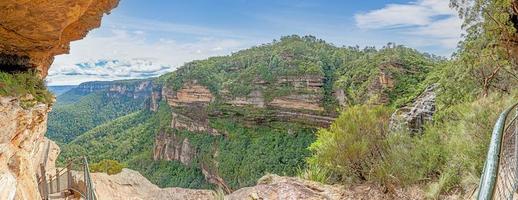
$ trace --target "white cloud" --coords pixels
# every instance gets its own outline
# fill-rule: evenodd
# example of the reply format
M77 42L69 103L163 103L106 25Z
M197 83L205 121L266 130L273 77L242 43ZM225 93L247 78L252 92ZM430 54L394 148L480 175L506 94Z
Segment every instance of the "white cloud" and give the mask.
M85 81L100 80L110 80L134 78L146 78L152 75L157 76L166 72L172 71L186 62L198 59L204 59L211 56L224 55L234 51L245 47L245 42L237 39L206 37L195 38L187 42L179 42L169 37L165 38L156 38L156 36L150 36L151 32L145 30L121 29L109 29L108 33L100 34L94 34L87 36L85 39L71 43L71 50L70 54L66 55L57 56L49 72L47 79L48 85L60 85L77 84ZM119 60L119 63L111 63L105 66L96 66L91 64L101 60ZM78 67L77 63L88 63L91 67ZM149 73L137 73L140 71ZM161 68L166 66L166 70Z
M416 44L420 43L424 46L436 45L440 45L445 48L452 48L456 47L457 43L460 39L462 31L461 26L461 21L454 10L450 8L448 0L420 0L404 4L388 4L383 8L369 11L365 13L360 13L355 15L356 24L359 28L367 30L377 29L397 30L406 35L415 37L408 38L408 42Z

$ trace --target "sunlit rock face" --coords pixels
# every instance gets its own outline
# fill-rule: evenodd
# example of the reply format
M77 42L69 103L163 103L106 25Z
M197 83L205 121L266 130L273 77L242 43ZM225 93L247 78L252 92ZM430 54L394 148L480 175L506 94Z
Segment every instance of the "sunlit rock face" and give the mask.
M42 152L57 152L53 149L47 150L43 148L54 148L56 144L52 145L44 136L45 131L46 133L47 114L50 110L49 106L45 104L37 104L30 108L25 108L21 106L21 100L13 97L0 97L0 199L40 199L39 193L37 187L36 175L39 168L40 164L51 163L55 162L55 156L42 156ZM47 158L53 159L50 161L46 161Z
M392 114L390 121L390 129L393 131L397 131L402 129L406 129L412 133L422 133L425 124L432 121L436 108L435 103L436 95L435 91L438 85L434 84L426 88L424 92L414 100L412 104L401 108L397 110Z
M45 77L55 55L63 54L69 52L69 45L71 41L82 39L92 29L100 26L103 14L108 12L118 5L118 0L41 0L37 1L27 0L1 0L0 5L0 69L4 71L24 71L31 68L34 68L40 71L42 77Z

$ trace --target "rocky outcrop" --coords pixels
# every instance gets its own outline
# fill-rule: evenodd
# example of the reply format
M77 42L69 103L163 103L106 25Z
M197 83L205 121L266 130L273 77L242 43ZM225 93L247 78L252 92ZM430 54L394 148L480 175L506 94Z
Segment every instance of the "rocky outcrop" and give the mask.
M180 162L185 165L190 165L192 161L196 155L196 149L191 146L189 142L188 138L184 138L180 137L173 133L159 132L155 138L155 141L153 155L154 160L176 160Z
M114 175L110 175L103 173L92 173L91 175L95 188L96 194L98 199L123 200L131 199L134 200L161 200L165 199L172 200L202 200L216 199L216 196L214 192L210 190L199 190L179 188L160 188L153 184L139 173L139 172L128 169L124 169L119 173Z
M154 86L151 93L151 98L149 104L149 110L154 111L152 112L156 112L158 111L159 103L160 102L162 98L161 97L161 90L162 90L160 86Z
M206 105L213 101L214 97L208 88L200 84L196 80L192 80L184 84L180 90L176 91L167 87L163 87L162 95L170 106L175 107L188 106L194 104L199 104Z
M407 129L413 133L422 133L425 123L432 121L433 115L436 111L435 102L436 95L435 90L437 87L436 83L424 89L426 90L418 96L411 105L403 107L397 110L392 115L390 121L390 130L395 131L403 129Z
M69 42L84 38L89 30L100 26L100 22L104 13L108 13L112 9L117 6L119 0L50 0L34 1L4 0L0 2L0 26L0 64L3 71L15 71L26 70L30 68L34 68L40 71L42 77L45 77L55 55L69 53Z
M386 193L384 188L374 185L369 184L355 185L351 185L346 187L338 185L325 185L320 183L293 177L283 177L275 175L266 175L259 180L257 186L242 188L226 196L225 199L231 200L252 199L272 199L295 200L301 199L314 200L382 200L391 199L406 200L425 199L423 191L416 187L410 187L406 189L397 189L392 193Z
M194 115L199 114L198 119L194 119L190 118L189 117L178 113L172 112L172 115L171 128L179 130L187 130L193 132L202 133L200 132L207 133L213 135L220 135L218 131L217 130L210 127L207 117L202 117L205 115L202 113L193 113Z
M21 106L22 100L11 97L0 97L0 186L0 199L40 199L37 184L36 176L39 165L44 160L41 152L48 150L41 147L50 147L48 141L44 136L47 124L47 115L51 108L45 104L37 104L30 108L25 108ZM23 100L31 99L30 97ZM47 151L55 151L51 149ZM55 160L55 157L50 159Z
M255 90L245 97L237 97L230 101L228 103L234 106L239 106L237 107L246 106L251 106L259 108L264 108L265 106L265 100L263 94L264 93L260 90Z

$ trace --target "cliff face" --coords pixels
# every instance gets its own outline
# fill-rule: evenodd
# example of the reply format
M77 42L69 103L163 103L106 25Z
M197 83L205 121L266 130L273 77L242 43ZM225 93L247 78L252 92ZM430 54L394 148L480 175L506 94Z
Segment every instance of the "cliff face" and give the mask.
M190 165L191 162L196 154L195 150L190 144L188 138L182 138L172 133L171 134L163 132L159 132L155 137L154 151L153 156L154 160L176 160L180 162L185 165Z
M209 124L207 107L214 99L214 97L207 87L198 84L195 79L184 84L182 88L176 91L166 85L162 89L162 96L167 103L172 109L172 114L171 128L179 130L186 130L194 132L207 132L213 135L219 135L218 131L211 128Z
M46 156L42 156L44 152L59 153L55 146L51 144L43 135L46 131L47 119L47 114L50 110L49 106L42 104L38 104L31 108L26 109L21 106L21 100L9 97L0 97L0 186L0 199L40 199L39 193L37 187L36 175L40 164L51 163L55 160L56 156L50 156L51 161L45 161ZM52 148L47 151L50 146Z
M102 82L98 81L90 82L83 83L73 89L73 92L80 95L86 95L95 92L104 92L105 95L114 97L121 96L125 96L130 97L135 99L140 98L151 98L153 90L153 85L151 80L132 80L130 81L118 81Z
M42 77L45 77L55 55L69 53L69 42L84 38L88 32L92 29L100 26L100 21L104 13L108 13L112 9L117 6L119 0L55 0L31 1L5 0L0 2L0 45L0 66L2 66L2 70L9 71L26 70L30 68L34 68L40 71Z
M390 121L390 129L394 131L396 130L405 129L409 130L412 133L422 133L425 124L432 121L434 114L436 110L435 103L436 94L435 90L438 86L435 84L428 87L416 98L412 104L401 108L397 110L392 114Z

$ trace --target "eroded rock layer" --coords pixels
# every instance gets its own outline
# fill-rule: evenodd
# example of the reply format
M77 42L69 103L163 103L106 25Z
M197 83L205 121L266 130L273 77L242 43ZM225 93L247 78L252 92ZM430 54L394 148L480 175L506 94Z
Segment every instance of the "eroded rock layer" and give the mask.
M1 70L16 71L34 68L41 72L42 77L45 77L55 55L68 53L70 42L84 38L88 32L92 29L100 26L102 15L117 6L119 0L45 0L38 1L21 0L4 0L0 2L0 26L0 62Z
M196 150L191 146L188 138L183 138L172 133L159 132L155 137L155 142L153 156L154 160L176 160L180 162L185 165L190 165L196 154Z

